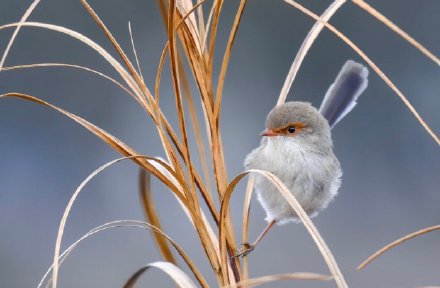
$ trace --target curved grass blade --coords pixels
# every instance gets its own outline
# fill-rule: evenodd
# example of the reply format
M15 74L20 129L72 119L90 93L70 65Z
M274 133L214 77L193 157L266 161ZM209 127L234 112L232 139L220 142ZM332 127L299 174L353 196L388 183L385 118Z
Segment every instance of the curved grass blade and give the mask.
M249 178L247 185L246 192L244 200L243 209L243 213L242 234L242 243L248 243L249 241L250 211L250 207L254 185L254 177L251 175ZM246 256L244 257L243 258L243 266L242 279L243 281L248 279L248 257Z
M195 44L195 48L196 48L199 54L201 54L201 37L198 29L199 25L197 25L196 19L194 13L195 15L194 11L205 1L200 2L195 5L193 5L192 0L177 0L176 3L176 8L179 13L186 16L183 20L188 28L192 38L193 38Z
M104 130L82 118L76 115L58 107L40 99L36 97L24 94L18 93L8 93L6 94L0 95L0 99L8 97L22 99L29 101L34 102L53 109L63 114L78 123L97 136L116 150L122 154L126 156L130 156L137 155L136 151L123 142L118 139ZM168 187L175 193L180 196L181 194L177 187L158 170L150 163L144 159L138 159L134 156L133 161L142 167L150 170L157 177ZM161 161L170 171L174 177L180 181L182 181L169 166Z
M133 156L136 155L135 151L115 137L82 118L64 110L35 97L18 93L7 93L9 94L0 95L0 98L5 97L15 97L35 102L54 109L72 119L99 137L121 153L125 155L131 155L130 158L139 165L152 173L164 183L185 206L190 211L191 219L192 220L201 240L204 244L205 251L212 261L211 263L213 267L218 267L218 258L211 240L207 226L207 222L203 220L202 212L201 210L193 209L193 205L189 203L186 197L187 193L183 194L180 191L173 182L173 180L167 177L154 165L143 159L136 159L143 157ZM165 163L163 161L150 157L150 159L156 161L165 169L178 181L181 187L185 187L183 180ZM65 222L65 214L61 222ZM60 227L65 225L65 223L61 223ZM58 254L60 248L57 248ZM56 284L56 279L53 283ZM71 206L72 202L68 205Z
M187 102L191 122L196 139L197 148L203 173L206 183L205 187L211 187L208 165L207 163L206 150L201 134L201 130L195 109L193 98L190 91L185 71L183 67L183 62L179 56L178 58L178 67L182 82L184 95ZM155 104L158 105L159 101L159 87L165 58L169 48L169 41L167 41L160 58L156 76L155 89ZM182 24L186 25L185 20L198 8L205 2L205 0L201 0L188 11L182 18L176 26L175 31L178 31ZM211 212L216 209L213 209L212 196L209 189L206 191L201 191L204 198L210 208ZM219 217L215 217L217 223ZM206 192L210 194L208 197ZM208 121L206 125L209 125Z
M176 46L175 31L174 27L176 20L175 14L176 10L176 1L170 1L168 11L168 31L169 51L171 62L171 69L173 82L173 86L175 94L177 111L178 110L179 126L183 141L184 150L183 157L187 166L189 169L189 177L192 185L195 185L194 181L195 173L194 169L191 165L191 160L188 146L185 119L183 110L181 90L180 89L180 79L177 47ZM203 246L206 252L212 266L217 268L218 260L212 241L207 241L211 238L208 231L202 222L200 227L196 222L194 227L198 228L202 242L204 242ZM194 190L194 197L192 198L196 207L199 207L198 199ZM214 268L214 269L219 280L220 278L220 274L219 269ZM194 220L199 221L202 215L198 215ZM204 193L201 193L203 197L210 197ZM192 46L193 48L189 51L198 51ZM224 266L224 269L228 269L228 266ZM208 206L212 205L208 201ZM197 55L193 55L195 57L197 60ZM197 52L193 52L193 54L197 54ZM195 213L199 212L197 209ZM234 271L238 271L236 268Z
M202 242L207 240L211 241L208 243L212 244L216 257L216 261L220 260L219 242L216 235L213 230L204 213L200 208L198 215L193 214L188 210L187 206L178 199L177 199L182 208L188 217L189 220L197 232L200 233L197 228L202 225L204 225L208 239L201 239ZM176 180L174 176L170 174L167 170L162 168L162 166L153 163L159 171L170 179L179 190L182 189L180 183ZM217 272L218 268L218 264L212 268ZM226 268L230 271L232 271L230 265ZM199 233L199 237L202 238L202 237ZM204 246L203 247L204 249L208 249ZM202 236L206 238L206 235Z
M247 2L247 0L241 0L231 30L226 49L224 54L218 81L214 109L215 109L214 113L216 121L216 126L218 130L219 121L221 106L223 90L224 82L226 75L231 55L232 47L234 43L240 22Z
M212 187L211 183L209 170L208 165L207 154L206 149L203 138L200 125L197 114L196 109L193 98L183 66L182 61L179 56L179 68L181 76L184 95L186 101L192 127L193 132L195 137L197 149L199 160L205 181L205 186L210 188ZM214 203L212 203L212 196L211 189L206 190L209 194L209 199L210 205L214 206Z
M386 252L399 245L405 242L414 238L428 233L436 230L440 230L440 225L435 225L437 226L433 226L419 230L415 232L408 234L400 238L385 246L373 254L357 267L357 270L362 270L374 260L376 259Z
M338 287L343 288L347 288L348 286L342 274L332 253L309 217L299 203L282 182L273 174L267 171L252 169L244 172L235 177L230 183L226 191L224 199L222 203L221 208L219 231L221 259L224 266L228 260L226 256L225 230L229 207L229 202L236 185L247 175L251 173L262 175L276 187L296 213L301 220L307 230L321 253L331 273L335 280ZM227 280L228 275L223 270L223 275Z
M21 28L23 23L26 22L29 17L35 9L37 5L42 1L40 0L34 0L29 7L25 12L13 33L10 40L9 41L0 61L0 71L1 71L3 67L9 52Z
M217 3L220 0L214 0L213 4L210 10L207 21L206 22L206 26L205 31L206 31L203 38L203 42L201 50L202 50L202 55L207 55L205 54L207 42L208 36L210 29L210 25L211 25L214 12L214 8L216 7Z
M170 125L159 109L159 119L156 118L157 113L152 108L143 96L142 92L135 81L119 62L114 59L106 50L89 38L73 30L60 26L50 24L35 22L26 22L21 24L22 26L42 28L65 34L82 42L90 47L100 54L105 60L111 64L114 69L118 72L133 92L137 96L143 107L153 119L154 123L159 123L159 120L164 124L166 131L169 135L173 143L183 156L183 149L178 139ZM0 26L0 30L7 28L18 26L20 23L13 23ZM151 95L147 95L151 102L153 98Z
M140 103L137 97L127 88L122 84L116 80L105 74L96 70L83 66L73 64L61 63L36 63L34 64L28 64L5 67L0 71L9 71L19 69L39 68L46 67L54 67L73 68L83 70L97 75L112 82L116 85L118 86L131 96L134 100Z
M285 280L305 280L324 281L328 281L332 279L331 276L314 273L300 272L296 272L298 273L278 274L270 275L254 278L239 282L234 285L226 286L223 288L235 288L250 287L254 287L269 283L274 282Z
M83 5L95 21L100 27L104 32L106 36L114 47L122 59L129 71L142 93L140 94L148 100L151 100L151 94L141 77L134 67L134 66L128 58L122 48L100 18L94 11L90 5L88 4L86 0L80 0Z
M165 163L159 159L152 157L140 155L134 155L113 160L103 165L90 174L78 187L73 194L70 199L66 207L61 220L58 231L55 247L54 259L53 268L53 288L57 287L58 270L59 270L58 260L60 253L62 238L64 233L64 229L66 225L68 217L75 201L85 185L97 175L105 169L109 167L118 162L129 159L142 158L150 161L154 161L165 168L171 173L172 169ZM161 176L165 179L166 176L162 174L151 164L151 168L144 167L151 172L155 171ZM167 179L170 184L171 184L171 181ZM184 197L180 197L182 202L183 198ZM174 195L178 196L177 194Z
M208 84L209 90L212 91L213 85L212 81L213 77L213 67L216 38L217 34L219 18L222 8L224 1L225 0L216 0L214 4L213 5L213 11L214 9L210 30L210 39L208 55L207 54L208 59L207 66Z
M169 51L171 68L171 72L173 85L175 96L177 113L178 115L179 129L183 144L183 155L184 161L188 169L188 177L191 184L190 192L191 196L190 201L197 202L197 198L196 191L195 187L194 170L190 164L191 163L191 159L186 128L186 123L184 113L181 91L180 84L180 76L178 70L178 65L177 60L178 56L177 45L175 37L175 18L176 4L175 0L169 0L168 21L168 31Z
M90 47L100 54L106 61L110 63L113 68L118 72L127 84L132 91L134 91L135 95L141 95L142 93L134 80L131 76L116 59L112 56L103 48L95 42L89 38L82 34L70 29L60 26L51 24L36 22L25 22L23 23L13 23L0 26L0 30L20 25L24 27L31 27L42 28L58 32L69 36L76 39ZM146 99L140 98L139 100L144 103L144 108L147 109L148 105L144 101Z
M316 20L320 22L327 28L336 35L353 49L377 74L398 96L407 107L417 120L434 140L440 146L440 139L433 131L430 127L420 115L401 91L397 87L367 55L355 44L347 37L332 25L323 20L319 16L314 13L293 0L283 0L293 6L307 15Z
M141 68L137 52L136 47L134 43L134 39L131 26L131 22L129 20L128 24L129 32L131 43L132 49L135 59L138 71L138 73L143 83L144 81L145 83Z
M115 221L109 222L94 228L84 235L79 239L72 244L65 250L60 254L59 261L60 266L64 261L77 246L83 241L88 238L106 230L117 228L140 228L149 230L159 235L170 242L188 266L202 287L209 287L206 281L201 274L190 258L176 242L166 234L158 228L148 223L142 221L132 220L119 220ZM51 272L52 272L53 264L46 272L39 284L37 288L41 288ZM52 278L49 278L47 282L46 287L50 287L51 281L52 283Z
M184 161L188 169L188 176L191 186L189 196L188 198L195 209L194 210L197 216L193 218L195 226L200 236L204 248L210 262L213 267L217 267L218 259L213 244L210 240L209 234L204 224L201 220L200 210L196 207L200 207L200 206L196 192L196 187L194 169L191 164L191 158L189 149L187 133L180 84L180 77L178 69L178 55L175 31L176 19L176 0L169 0L168 17L168 31L169 51L171 66L171 72L178 116L179 128L183 144L183 155ZM217 277L220 277L218 271L216 271Z
M141 200L148 222L150 223L162 231L162 228L158 214L152 198L151 187L151 175L143 169L139 169L139 193ZM165 261L170 262L177 265L176 259L172 253L167 241L160 234L154 233L152 230L152 235L155 241L157 246Z
M386 17L373 7L364 1L362 0L352 0L353 4L354 3L384 24L405 40L412 45L427 57L429 58L438 65L440 65L440 59L431 52L407 33L400 28Z
M161 270L167 274L174 280L178 287L185 288L196 288L196 287L192 280L179 268L175 265L171 263L167 262L158 261L158 262L149 263L141 268L133 274L123 287L126 288L132 288L135 284L139 277L150 268L154 267Z
M71 197L66 207L61 220L59 227L55 247L54 259L53 268L53 288L57 287L58 270L59 270L58 260L60 253L62 239L67 221L69 215L75 201L85 185L97 175L105 169L109 167L118 162L128 159L141 158L155 161L161 165L165 168L166 167L171 170L172 169L160 160L152 157L140 155L135 155L116 159L107 163L103 165L93 172L80 184ZM152 166L154 170L158 171ZM165 177L162 173L161 176Z
M284 103L287 97L299 69L307 53L324 27L324 26L320 21L316 21L316 22L313 26L304 40L300 48L297 53L284 83L277 102L277 105L280 105ZM322 20L329 21L330 19L336 12L347 0L335 0L324 12L321 16Z

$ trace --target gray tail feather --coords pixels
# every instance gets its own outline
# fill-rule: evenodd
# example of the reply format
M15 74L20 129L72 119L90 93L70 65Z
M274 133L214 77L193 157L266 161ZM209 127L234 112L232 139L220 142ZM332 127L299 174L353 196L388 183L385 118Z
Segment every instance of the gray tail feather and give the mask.
M327 119L331 128L332 128L356 106L358 98L367 87L368 83L368 69L364 66L349 59L344 65L333 83L329 88L324 98L319 110L323 116Z

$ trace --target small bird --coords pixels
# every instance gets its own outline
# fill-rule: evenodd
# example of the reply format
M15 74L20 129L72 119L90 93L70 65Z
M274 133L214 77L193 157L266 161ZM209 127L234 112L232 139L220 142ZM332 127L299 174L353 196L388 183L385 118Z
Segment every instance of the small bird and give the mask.
M338 160L333 152L333 145L331 135L331 129L355 107L358 98L368 85L368 71L366 67L349 59L343 66L335 81L328 90L318 112L310 103L294 101L285 103L274 108L268 115L266 121L266 129L261 134L262 138L260 146L248 154L244 162L246 169L258 169L268 171L275 175L282 181L295 197L309 216L313 217L326 207L337 194L341 184L342 171ZM260 175L255 175L255 187L258 200L266 212L268 225L253 244L244 243L242 248L236 256L244 256L251 252L274 224L282 225L289 222L298 222L298 216L281 194L266 178Z

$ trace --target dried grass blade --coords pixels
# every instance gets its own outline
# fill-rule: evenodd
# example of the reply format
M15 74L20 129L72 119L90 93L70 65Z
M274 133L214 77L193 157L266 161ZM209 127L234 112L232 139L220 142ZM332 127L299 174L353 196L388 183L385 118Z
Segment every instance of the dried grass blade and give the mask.
M250 211L250 207L254 185L254 177L251 175L249 178L247 185L246 192L244 200L243 208L242 239L242 243L248 243L249 241ZM243 266L242 279L243 281L248 279L248 257L243 257Z
M379 68L362 50L347 37L332 25L323 20L319 16L314 13L293 0L283 0L293 6L312 18L320 22L327 28L336 35L353 49L379 76L398 96L418 121L439 146L440 144L440 140L439 138L425 121L419 114L409 101L404 95L386 75Z
M133 156L125 157L113 160L103 165L90 174L78 187L73 194L70 199L66 207L61 220L58 231L55 247L53 267L53 288L57 288L57 283L59 267L58 259L59 259L62 241L63 236L68 217L75 201L84 187L89 182L98 174L107 168L118 162L128 159L134 159L139 158L151 160L155 161L166 169L171 173L172 172L171 168L162 161L158 159L152 157L140 155L135 155ZM166 176L158 171L153 165L148 165L151 167L144 167L154 174L159 178L158 175L166 179ZM173 190L171 186L172 184L168 178L168 187ZM180 197L182 202L186 200L182 197ZM175 194L177 196L181 195Z
M219 123L220 113L222 98L224 83L231 55L232 48L238 29L241 20L247 1L248 0L241 0L234 21L229 37L226 49L224 54L218 81L215 103L214 107L215 111L214 112L214 116L216 120L216 125L218 130Z
M408 234L400 238L385 246L373 254L369 257L361 264L357 267L357 270L362 270L374 260L379 257L386 252L399 245L405 242L414 238L428 233L436 230L440 230L440 225L435 225L437 226L433 226L419 230L415 232Z
M139 189L141 201L148 221L150 223L162 231L162 228L158 214L152 198L151 187L151 175L143 169L139 169ZM160 235L156 233L151 233L165 261L170 262L177 265L176 259L172 253L167 241Z
M187 26L196 48L199 54L201 54L201 49L202 41L194 13L195 10L201 5L202 5L205 0L202 1L193 6L191 1L185 0L177 0L176 4L178 12L182 15L186 15L182 18L181 22L185 22L186 27Z
M179 128L181 134L183 145L183 156L185 164L188 170L188 179L191 185L187 196L196 214L193 220L198 233L208 257L212 266L216 268L218 261L217 256L213 247L213 244L210 239L201 217L199 208L200 206L196 192L195 175L191 160L188 142L185 119L183 107L178 68L178 53L175 38L175 24L176 4L175 0L170 0L168 14L168 31L170 60L171 64L172 79L178 116Z
M207 78L208 80L206 65L203 57L199 52L196 47L194 40L190 33L188 26L186 25L184 21L180 20L179 23L176 27L176 33L178 33L181 42L184 49L185 54L196 81L198 88L199 88L204 107L206 110L210 126L213 126L214 121L213 118L213 102L208 85ZM178 17L184 18L185 16L178 13ZM178 25L183 23L185 25ZM183 29L177 29L181 27Z
M283 104L286 100L294 80L307 53L317 38L324 27L324 26L320 21L316 21L312 28L304 40L300 48L297 53L284 83L277 102L277 106ZM321 16L322 20L328 21L347 0L335 0L324 12Z
M269 172L255 169L252 169L244 172L235 177L229 184L223 199L221 207L219 231L221 259L224 266L227 261L226 252L226 242L225 244L226 235L225 230L229 207L229 202L236 185L247 175L250 173L258 174L263 176L275 186L294 210L300 219L316 244L321 253L339 288L347 288L348 286L342 274L332 253L309 217L299 203L282 182L273 174ZM227 275L223 272L223 276L227 279Z
M204 20L203 7L201 6L199 6L197 10L197 14L199 27L200 36L202 40L202 44L205 37L205 24ZM204 0L197 0L197 4L201 2L204 2Z
M178 70L181 77L184 95L188 105L188 109L190 114L190 118L196 138L196 143L198 148L199 156L204 177L208 187L211 187L209 173L206 156L206 151L203 140L201 135L201 131L194 104L192 94L191 94L185 70L183 67L183 62L179 54L178 56ZM158 105L159 97L159 88L160 80L163 68L163 64L167 51L169 48L169 41L167 41L160 60L157 74L155 87L156 95L155 97L156 101L156 105ZM181 25L187 26L185 20L191 15L193 15L194 11L206 1L202 0L192 7L186 14L180 14L185 16L183 16L175 27L174 32L177 32L181 27ZM213 212L215 209L209 192L211 190L202 189L202 193L208 205ZM218 217L216 217L216 222L218 221Z
M133 65L126 55L122 49L119 44L108 29L103 22L87 2L86 0L81 0L81 2L95 21L101 28L104 32L124 62L138 86L141 90L143 96L147 99L151 99L151 94L144 82L142 80L140 76L135 69Z
M132 288L135 284L139 277L150 268L154 267L161 270L167 274L174 280L178 287L185 288L196 288L196 286L190 278L179 268L175 265L171 263L167 262L158 261L158 262L149 263L141 268L133 274L123 287L126 288Z
M161 17L163 21L164 27L165 25L166 30L168 30L168 25L167 21L168 17L168 11L167 4L165 0L159 0L155 1L158 3L160 13L162 17Z
M211 187L212 187L210 178L210 174L208 165L207 154L206 149L201 131L202 131L195 106L193 98L185 71L184 71L182 59L179 56L179 68L181 76L183 89L184 94L193 130L195 137L198 154L203 175L206 183L205 187L209 187L208 191L209 197L209 202L212 202L212 194L209 192ZM212 203L210 205L214 206L214 204Z
M167 42L161 54L157 71L156 75L155 86L155 103L158 107L160 96L159 98L160 92L160 85L163 68L166 56L168 53L169 46L169 42Z
M200 208L199 218L195 219L194 213L190 212L185 204L181 202L177 196L177 200L181 207L188 217L189 220L197 232L197 223L193 220L196 220L200 218L199 223L201 220L206 228L207 233L212 243L216 253L218 259L220 258L220 254L218 249L219 245L219 242L213 230L204 213ZM180 190L182 190L181 184L177 180L174 176L170 174L168 170L164 169L162 166L152 163L159 171L163 174ZM218 215L217 218L214 217L217 222Z
M124 69L122 65L111 56L108 52L95 42L82 34L70 29L64 27L51 24L42 23L36 22L25 22L20 24L23 26L42 28L62 33L78 40L90 47L100 54L105 60L111 64L114 69L118 72L130 88L134 93L136 95L142 94L142 93L136 83L128 72ZM13 23L0 26L0 30L11 27L15 27L19 25L19 23ZM139 98L140 102L144 103L144 108L149 109L143 98Z
M132 47L133 53L135 57L136 65L137 65L138 73L143 83L144 81L145 83L141 68L138 56L136 49L136 47L134 43L134 39L131 26L131 22L129 20L128 25L130 38Z
M138 228L150 230L159 235L171 243L171 244L176 250L190 269L194 274L197 280L198 280L202 287L209 287L206 281L201 274L190 258L176 242L166 234L158 228L148 223L142 221L132 220L119 220L115 221L109 222L94 228L84 235L79 239L72 244L65 250L60 254L59 261L60 266L64 261L77 246L83 241L87 239L92 236L109 229L120 228ZM46 271L37 288L41 288L46 279L52 271L53 265ZM45 287L49 287L53 279L49 278Z
M13 33L10 40L9 41L0 61L0 71L1 71L3 67L9 52L21 28L23 23L26 22L29 17L36 7L41 1L42 0L34 0L29 7L25 12Z
M218 264L218 256L215 252L214 245L207 229L206 222L203 221L201 211L196 207L200 207L195 190L195 181L196 175L191 161L187 137L185 119L183 109L182 100L179 82L178 63L178 56L175 39L175 30L174 28L175 18L174 18L176 9L175 5L175 1L170 1L168 13L168 32L172 75L179 121L179 125L184 145L183 157L186 165L189 171L189 177L192 185L192 195L191 195L195 209L195 213L199 213L193 219L196 228L206 253L212 266L219 277ZM210 207L211 206L209 201L209 195L202 194ZM214 216L215 215L212 209L210 209Z
M132 95L139 95L138 100L147 111L155 123L161 120L165 127L166 131L170 136L174 144L180 153L183 151L178 139L170 125L160 111L160 120L157 120L156 115L144 97L142 97L142 92L128 72L123 68L121 64L117 61L104 49L99 45L87 37L73 30L60 26L50 24L34 22L24 22L21 26L35 27L47 29L62 33L74 38L84 43L99 53L104 59L110 63L121 76L132 90L134 94ZM0 25L0 30L10 27L14 27L19 25L19 23L13 23L1 26ZM151 95L148 95L149 99L153 99ZM176 167L177 170L180 167Z
M8 93L6 94L0 95L0 98L4 98L8 97L21 99L37 103L42 105L53 109L59 112L73 120L97 136L116 150L122 154L126 156L130 156L137 155L136 151L123 142L99 127L76 115L58 107L40 99L29 95L18 93ZM133 161L142 167L151 170L153 174L157 177L168 187L175 193L180 195L178 188L167 178L162 175L156 168L147 161L133 157ZM172 174L176 179L180 179L175 173L169 166L162 162L161 162Z
M404 31L369 4L362 0L352 0L354 3L367 12L384 24L412 45L422 53L429 58L438 65L440 65L440 59L431 52L407 33Z
M192 184L193 193L195 193L195 187L193 175L189 165L190 159L189 149L186 128L182 99L180 87L180 79L178 69L177 53L177 48L175 38L175 17L176 4L175 0L170 0L169 6L168 17L168 28L169 46L169 50L174 91L175 95L176 105L178 116L179 127L182 139L183 145L183 154L185 162L189 170L189 177Z
M34 64L30 64L13 66L5 67L1 70L3 71L7 71L19 69L39 68L44 67L58 67L73 68L83 70L97 75L112 82L116 85L118 86L126 92L136 101L141 104L138 99L129 89L119 82L113 78L103 73L93 69L83 66L71 64L61 63L36 63Z
M215 0L213 3L212 7L211 7L206 26L205 31L206 31L205 35L203 39L202 50L202 55L206 54L205 53L207 41L209 34L210 28L212 21L215 8L219 0Z
M295 273L281 274L270 275L259 277L238 282L234 285L226 286L224 288L254 287L273 282L284 280L307 280L324 281L328 281L333 278L331 276L314 273L302 272Z
M213 85L212 81L213 77L212 71L213 73L213 66L216 38L217 34L219 17L224 1L222 0L217 0L215 3L212 23L210 31L210 42L208 54L207 72L208 78L208 91L213 91ZM213 95L210 95L213 100Z
M199 156L207 187L211 187L209 172L206 156L206 151L201 134L201 131L190 90L182 62L179 56L179 69L182 76L182 82L184 90L184 94L186 98L190 115L190 118L196 138L196 143L198 148ZM212 199L212 195L203 183L203 181L193 167L196 184L209 208L212 216L217 224L218 222L218 213ZM155 90L155 108L158 109L159 97L159 91L161 76L163 69L163 65L169 46L169 42L167 42L161 56L156 77ZM183 147L179 146L176 146L183 158ZM178 25L183 23L181 20Z

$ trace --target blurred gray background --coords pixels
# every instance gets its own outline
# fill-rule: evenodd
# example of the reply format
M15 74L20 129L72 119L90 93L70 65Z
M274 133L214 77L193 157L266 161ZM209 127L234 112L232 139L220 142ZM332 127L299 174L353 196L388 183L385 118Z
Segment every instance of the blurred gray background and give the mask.
M364 288L378 287L389 288L440 285L440 233L436 232L419 238L389 252L364 271L356 272L355 267L375 250L407 233L440 223L440 162L438 145L430 137L398 98L374 72L370 71L370 84L355 110L335 128L333 135L335 150L344 170L343 184L337 199L314 221L334 254L350 286ZM20 100L1 99L0 107L0 287L35 287L51 263L58 224L68 200L83 179L96 168L119 155L100 140L72 121L46 108ZM229 178L242 171L242 158L259 143L259 132L263 129L265 116L274 105L295 53L313 24L312 20L282 1L249 0L244 14L225 83L223 113L221 124ZM164 156L151 121L133 100L115 85L89 73L66 68L40 68L0 72L0 93L15 91L34 95L84 117L115 135L142 153ZM361 47L396 84L436 132L440 131L439 68L418 51L349 1L338 11L331 22ZM59 287L120 287L131 273L142 265L160 258L147 231L125 228L105 232L81 244L61 268ZM120 219L144 219L138 198L136 165L127 162L116 165L95 178L84 190L75 204L67 224L63 248L90 229L105 222ZM155 1L149 0L115 1L89 1L133 60L127 24L131 20L135 40L147 85L152 88L159 59L166 37ZM250 256L251 276L300 271L330 273L303 225L290 224L275 228ZM69 37L41 29L24 27L11 51L5 66L44 62L59 62L84 65L118 78L112 68L91 49ZM346 59L361 60L348 46L324 29L305 60L287 100L311 101L316 107ZM440 51L440 2L436 0L412 1L368 1L438 56ZM153 182L154 195L164 228L193 257L214 288L215 281L193 230L171 194L157 181ZM85 34L116 55L101 31L78 0L44 0L29 20L63 25ZM0 5L0 25L18 21L32 1L1 0ZM238 1L226 1L220 24L217 52L223 53ZM172 123L176 123L173 95L167 63L161 88L161 105ZM139 287L173 287L173 283L160 271L150 271L139 281ZM265 226L263 210L253 201L251 224L251 239ZM231 200L237 232L240 228L244 184ZM272 284L267 287L336 287L333 282L324 283L292 281ZM301 1L316 13L321 13L331 1ZM13 29L0 30L0 52L4 51ZM219 57L216 61L216 74L220 63Z

